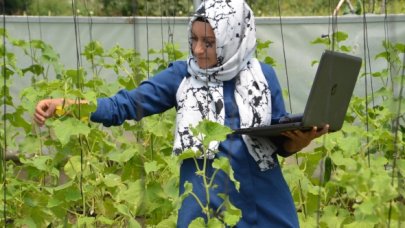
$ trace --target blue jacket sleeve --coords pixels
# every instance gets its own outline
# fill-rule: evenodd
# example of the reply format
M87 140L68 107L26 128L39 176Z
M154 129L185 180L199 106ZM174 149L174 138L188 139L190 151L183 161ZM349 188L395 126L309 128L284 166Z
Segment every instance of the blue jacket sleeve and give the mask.
M151 78L143 82L136 88L132 90L122 90L112 97L97 99L97 110L90 116L91 121L101 123L105 126L120 125L126 120L134 119L135 120L139 120L147 116L163 112L175 106L176 104L176 93L179 85L184 77L188 74L187 71L186 63L182 61L171 63L168 68Z

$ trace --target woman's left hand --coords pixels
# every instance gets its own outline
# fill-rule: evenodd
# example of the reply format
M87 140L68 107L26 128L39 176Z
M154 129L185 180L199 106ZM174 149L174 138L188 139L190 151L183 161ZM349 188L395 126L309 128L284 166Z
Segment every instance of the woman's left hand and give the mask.
M288 138L284 143L283 146L284 146L284 150L289 154L287 155L291 155L301 150L310 144L312 140L321 136L327 133L329 129L329 125L325 125L319 132L317 127L313 127L310 131L306 131L304 132L299 130L283 132L282 135Z

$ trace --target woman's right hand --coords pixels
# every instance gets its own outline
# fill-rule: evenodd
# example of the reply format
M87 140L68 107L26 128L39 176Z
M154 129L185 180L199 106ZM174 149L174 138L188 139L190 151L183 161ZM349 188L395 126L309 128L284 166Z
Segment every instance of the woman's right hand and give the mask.
M35 109L34 120L39 126L43 126L46 120L54 115L56 108L59 105L63 105L63 98L60 98L56 99L46 99L42 100L37 104Z

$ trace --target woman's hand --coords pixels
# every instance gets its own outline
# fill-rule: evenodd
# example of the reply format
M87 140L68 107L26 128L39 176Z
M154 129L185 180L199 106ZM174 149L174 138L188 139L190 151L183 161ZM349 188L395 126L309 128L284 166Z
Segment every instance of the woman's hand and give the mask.
M304 131L295 130L297 131L290 131L284 132L281 134L289 139L285 140L283 145L284 149L288 154L287 156L291 155L301 150L310 144L312 140L321 136L327 133L329 129L329 125L324 125L326 126L321 129L323 130L318 131L317 127L313 127L312 130L303 132Z
M57 106L62 106L63 104L63 98L60 98L56 99L46 99L39 101L35 109L34 120L39 126L43 126L46 120L47 119L53 116L55 112Z

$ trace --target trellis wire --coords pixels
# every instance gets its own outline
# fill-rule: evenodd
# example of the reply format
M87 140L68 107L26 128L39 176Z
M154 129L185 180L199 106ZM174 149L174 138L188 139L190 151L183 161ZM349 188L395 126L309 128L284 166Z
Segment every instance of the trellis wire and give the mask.
M3 58L3 66L2 70L3 78L3 129L3 135L4 139L3 143L3 147L1 150L2 168L3 196L3 211L4 227L7 223L7 176L6 178L7 173L6 156L8 143L7 138L7 116L6 118L7 110L7 98L6 96L8 88L7 87L7 77L6 72L7 74L6 59L7 51L6 44L6 22L5 1L3 0L2 2L3 24L3 54L2 52Z
M394 149L392 166L391 175L391 184L394 188L395 183L394 182L396 173L398 180L398 188L400 193L401 185L401 174L397 168L397 159L400 159L402 154L398 146L400 126L400 121L402 105L405 73L405 50L403 53L402 70L400 74L401 79L400 83L398 103L397 112L395 118L393 122L393 126L392 130L394 134ZM385 4L384 13L384 25L385 47L387 54L391 45L389 38L389 32L387 4L387 0L384 0L384 6ZM393 70L393 64L390 58L390 54L387 55L389 74L392 84L393 96L395 100L395 94ZM388 227L392 226L391 225L392 214L393 200L390 200L388 214ZM399 217L398 222L398 227L401 227L401 217ZM400 212L399 216L403 215ZM401 149L404 150L404 148Z
M367 74L368 70L367 63L369 63L371 69L371 64L369 48L368 41L368 36L367 21L365 8L364 6L363 9L363 15L362 13L363 19L363 44L364 66L364 72L365 78L364 76L365 90L365 104L366 126L366 131L368 134L369 130L369 107L368 88L368 77L371 76L371 70L369 74ZM369 143L369 137L370 136L366 135L366 144L368 167L371 167L370 150L368 145ZM371 85L372 101L374 105L374 95L372 83L372 77L370 77ZM364 2L362 2L363 6L365 5L365 0L361 0Z
M278 0L278 9L279 19L280 31L282 43L282 47L284 64L284 70L286 75L287 89L288 93L289 107L290 113L293 113L292 104L291 93L290 86L288 69L287 62L286 51L284 34L282 18L282 13L280 0ZM298 184L300 203L305 219L307 216L306 206L303 200L303 193L301 180L298 180ZM296 154L294 155L296 163L298 166L298 155Z
M80 43L80 38L79 36L80 32L78 23L77 8L76 2L77 1L73 0L71 1L72 5L72 11L74 23L75 34L76 60L77 85L76 83L76 85L79 90L82 90L82 84L80 74L80 69L82 65L81 63L80 48L81 50ZM79 183L83 209L83 214L87 213L86 212L85 196L83 188L83 179L84 161L83 144L81 136L78 137L80 148L80 178ZM78 118L81 119L81 102L80 98L77 98L76 101L78 104Z

